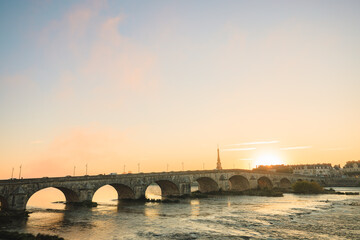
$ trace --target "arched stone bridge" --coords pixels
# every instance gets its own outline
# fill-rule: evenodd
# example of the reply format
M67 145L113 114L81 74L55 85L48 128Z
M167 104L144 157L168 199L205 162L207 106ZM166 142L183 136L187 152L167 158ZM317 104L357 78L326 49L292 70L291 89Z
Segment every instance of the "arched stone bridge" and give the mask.
M191 184L197 181L200 191L204 193L222 190L229 191L240 191L257 188L271 188L275 187L280 188L289 188L291 184L300 179L311 181L317 181L317 178L298 176L291 174L287 174L263 172L257 172L246 170L235 169L231 170L187 171L177 172L149 173L88 176L43 178L2 180L0 182L0 194L1 208L11 210L25 210L28 201L33 194L43 189L51 187L58 189L64 193L67 202L81 202L92 201L94 195L97 190L103 186L110 185L114 187L118 194L118 199L139 199L145 197L145 192L148 186L153 183L157 183L161 189L162 196L177 196L186 195L191 193Z

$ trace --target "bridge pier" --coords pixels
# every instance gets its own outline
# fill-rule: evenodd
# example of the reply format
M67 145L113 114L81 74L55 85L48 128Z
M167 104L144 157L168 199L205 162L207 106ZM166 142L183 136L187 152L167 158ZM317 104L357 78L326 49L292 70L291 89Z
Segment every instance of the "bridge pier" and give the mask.
M180 188L180 196L185 195L190 195L191 193L191 184L189 183L181 183L179 184Z
M148 188L140 185L137 186L135 186L134 189L134 198L137 199L145 199L145 196L146 188Z
M10 194L10 195L7 199L7 210L14 211L25 211L26 209L26 205L28 198L27 194L26 193L22 187L18 187L14 192Z
M90 189L80 189L78 195L79 193L79 200L75 202L91 202L93 197L95 193L95 191Z
M230 189L230 187L229 182L227 177L221 176L217 182L218 182L219 191L229 191Z
M249 188L252 189L256 189L258 187L258 183L256 178L251 177L249 180L249 186L250 184Z

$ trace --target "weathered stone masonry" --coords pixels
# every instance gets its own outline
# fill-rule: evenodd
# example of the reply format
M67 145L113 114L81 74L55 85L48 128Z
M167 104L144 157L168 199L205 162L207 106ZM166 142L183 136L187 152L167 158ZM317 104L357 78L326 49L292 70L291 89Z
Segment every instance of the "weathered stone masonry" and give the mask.
M145 192L148 186L153 183L157 183L161 187L162 196L178 196L190 194L191 188L191 183L196 182L199 184L199 190L203 193L222 190L227 191L242 191L248 189L269 187L288 188L301 177L295 175L289 174L262 172L255 172L235 169L233 170L186 171L178 172L148 173L130 174L66 177L46 178L1 180L0 183L0 198L2 209L15 210L22 211L26 209L26 205L31 196L40 190L51 187L56 188L63 192L67 202L82 202L91 201L96 191L103 186L110 185L114 187L118 194L118 199L139 199L145 197ZM317 181L320 179L302 176L301 180Z

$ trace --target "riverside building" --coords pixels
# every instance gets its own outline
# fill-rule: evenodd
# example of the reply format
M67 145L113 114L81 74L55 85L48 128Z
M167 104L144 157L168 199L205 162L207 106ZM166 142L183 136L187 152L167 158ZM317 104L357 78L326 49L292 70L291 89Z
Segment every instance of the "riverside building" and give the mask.
M344 165L343 169L343 173L346 175L356 176L360 176L360 160L356 161L349 161Z

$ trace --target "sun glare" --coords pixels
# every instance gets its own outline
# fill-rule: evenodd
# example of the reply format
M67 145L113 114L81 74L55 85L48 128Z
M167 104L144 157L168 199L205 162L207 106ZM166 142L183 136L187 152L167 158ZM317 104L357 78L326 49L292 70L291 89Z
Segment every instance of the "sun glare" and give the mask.
M284 164L284 163L278 156L271 154L265 154L258 156L256 160L255 161L254 165L256 166L263 165L277 165Z

